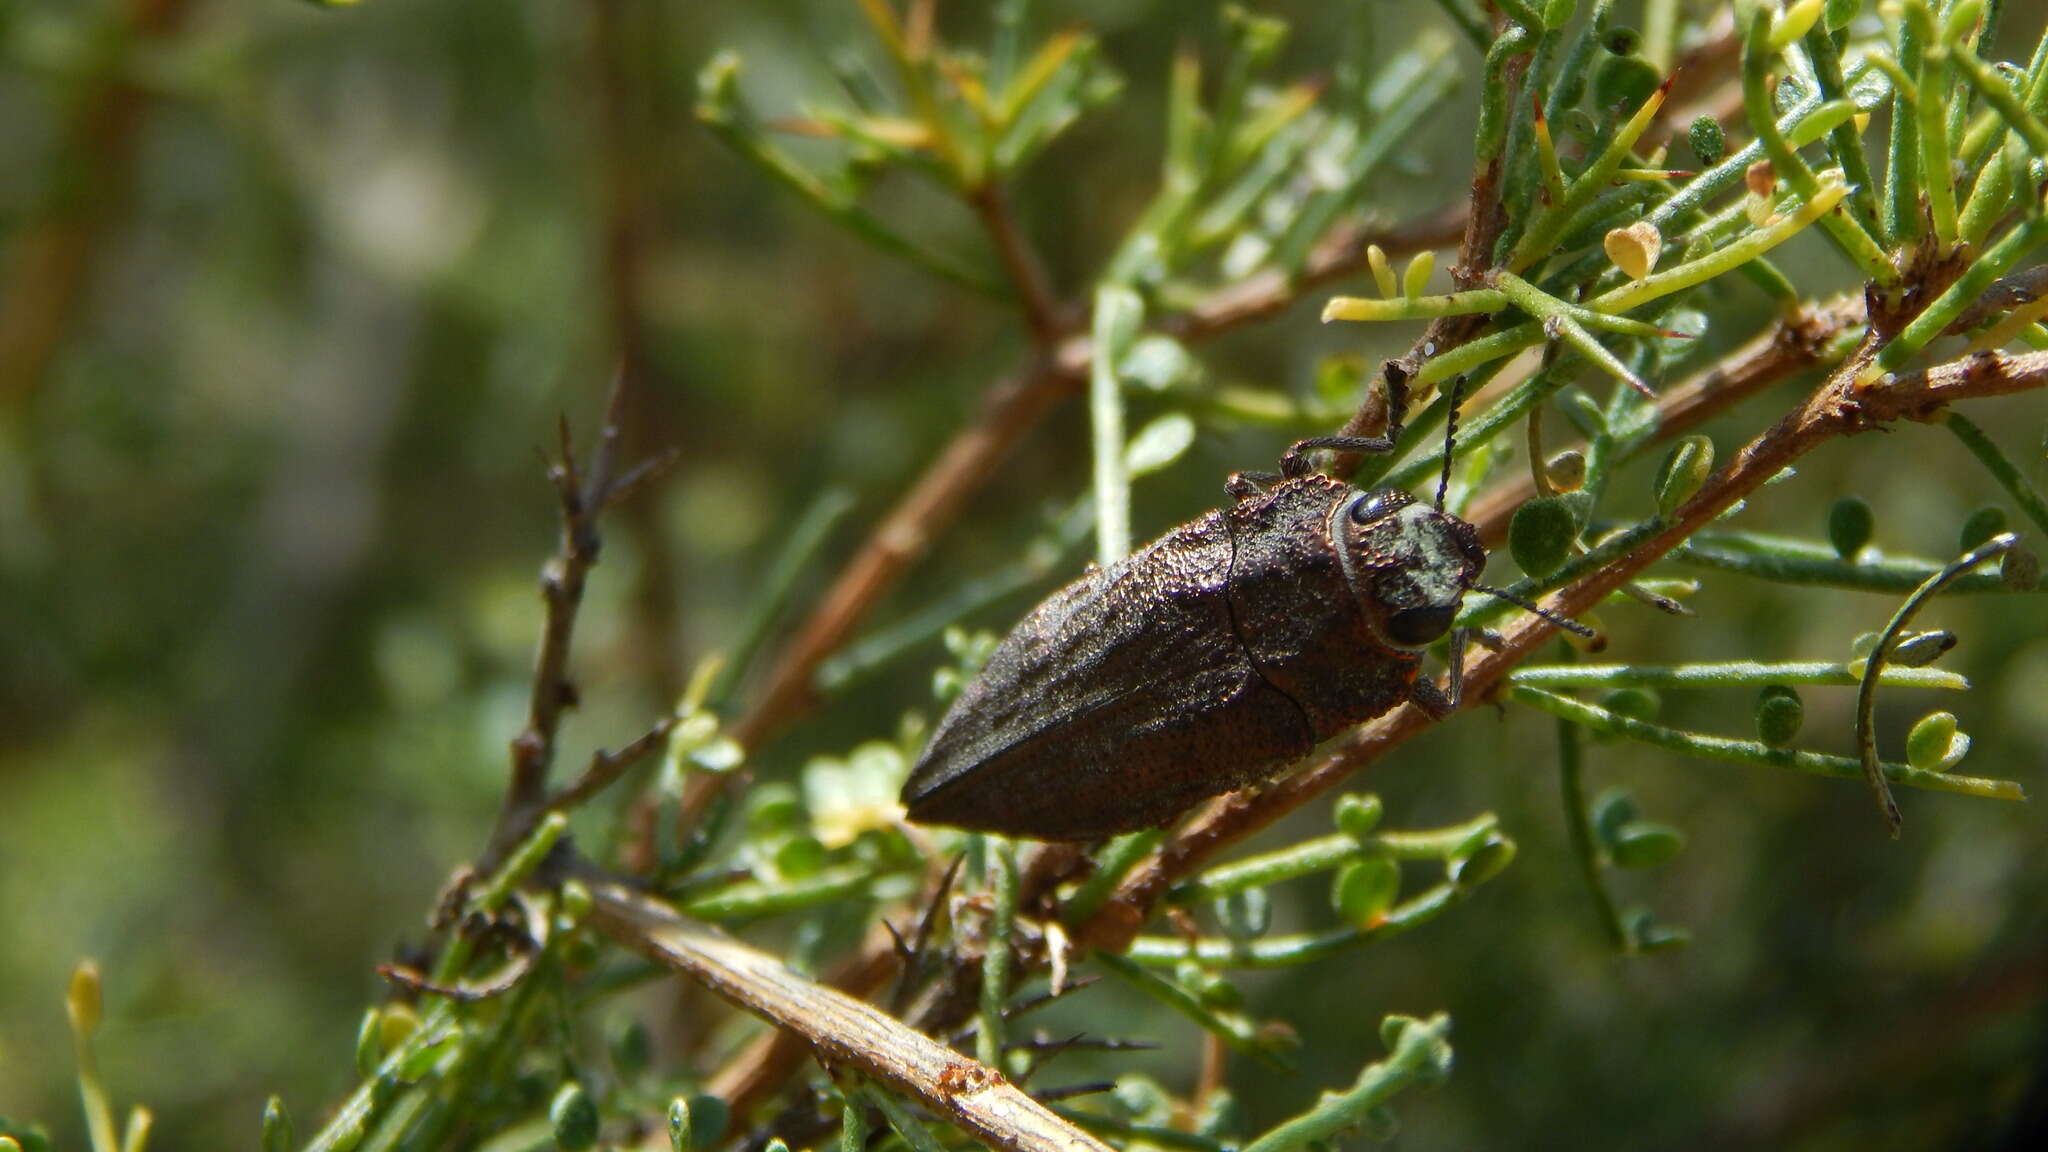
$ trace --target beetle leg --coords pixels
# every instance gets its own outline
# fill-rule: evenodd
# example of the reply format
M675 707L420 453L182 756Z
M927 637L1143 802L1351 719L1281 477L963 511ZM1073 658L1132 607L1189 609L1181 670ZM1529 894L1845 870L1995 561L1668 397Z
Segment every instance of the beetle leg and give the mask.
M1426 676L1418 676L1410 685L1410 700L1436 720L1446 719L1461 707L1463 692L1463 656L1469 635L1467 629L1459 628L1451 634L1446 687L1440 689L1435 682Z
M1281 458L1281 475L1290 478L1307 475L1312 469L1302 453L1317 449L1328 449L1345 452L1384 453L1393 451L1403 433L1408 396L1407 382L1410 372L1399 360L1388 360L1381 366L1385 382L1386 420L1382 435L1369 437L1349 436L1318 437L1296 441Z
M1240 502L1262 495L1270 485L1282 478L1279 474L1262 472L1237 472L1230 475L1226 480L1225 489L1227 495Z
M1385 453L1393 450L1395 442L1390 436L1364 437L1331 436L1302 439L1291 445L1283 455L1280 462L1281 475L1289 479L1307 475L1314 470L1304 453L1319 449L1329 449L1344 452L1369 453Z

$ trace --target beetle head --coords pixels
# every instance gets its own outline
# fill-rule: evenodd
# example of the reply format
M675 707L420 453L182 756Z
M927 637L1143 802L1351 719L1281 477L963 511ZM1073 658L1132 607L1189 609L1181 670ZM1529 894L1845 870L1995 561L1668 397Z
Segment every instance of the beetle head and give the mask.
M1336 541L1346 578L1376 637L1390 648L1418 651L1449 632L1466 590L1474 585L1487 560L1475 529L1462 519L1430 507L1399 488L1363 491L1337 505L1332 517L1331 536Z

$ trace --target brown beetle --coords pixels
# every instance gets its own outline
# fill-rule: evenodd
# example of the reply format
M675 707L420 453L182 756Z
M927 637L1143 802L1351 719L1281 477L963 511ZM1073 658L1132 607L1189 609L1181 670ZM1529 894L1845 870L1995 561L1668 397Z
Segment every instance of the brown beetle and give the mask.
M1409 700L1440 717L1456 707L1459 643L1454 643L1450 695L1422 674L1422 650L1450 632L1464 593L1475 584L1487 558L1472 525L1442 510L1442 487L1434 508L1399 489L1362 490L1311 470L1306 450L1386 451L1400 432L1396 422L1382 438L1311 438L1288 449L1279 476L1232 476L1227 488L1237 502L1172 531L1119 563L1091 571L1047 598L1004 639L937 728L901 794L912 820L1042 839L1087 840L1162 824L1203 799L1271 776L1330 737Z

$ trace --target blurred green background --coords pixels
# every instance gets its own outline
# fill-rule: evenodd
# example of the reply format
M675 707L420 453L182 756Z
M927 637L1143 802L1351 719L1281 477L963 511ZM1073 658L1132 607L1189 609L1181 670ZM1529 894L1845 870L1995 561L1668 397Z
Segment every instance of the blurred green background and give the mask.
M305 1127L352 1082L352 1034L381 960L418 935L439 884L486 836L523 706L555 511L540 462L560 414L587 434L622 348L642 358L653 391L635 417L640 446L680 449L672 479L616 522L584 619L569 755L637 731L702 654L729 643L764 570L802 511L832 488L858 501L826 555L843 556L1023 351L1015 317L887 259L835 230L720 148L690 120L695 72L716 49L741 51L748 95L771 115L830 90L829 55L870 41L846 0L371 0L339 12L281 0L12 0L0 13L0 923L0 1113L45 1119L65 1143L79 1134L62 992L76 959L98 956L109 987L102 1056L116 1098L158 1111L158 1148L250 1146L264 1096L282 1091ZM1622 887L1697 937L1688 951L1624 961L1607 954L1559 823L1549 719L1476 711L1371 772L1397 826L1500 811L1523 854L1505 878L1427 930L1358 955L1253 981L1255 1010L1296 1021L1305 1044L1300 1078L1234 1069L1261 1123L1300 1108L1374 1056L1383 1012L1452 1012L1460 1066L1448 1089L1401 1100L1402 1146L1986 1147L2041 1119L2048 884L2038 812L2023 806L1908 793L1906 838L1888 842L1860 787L1692 762L1635 746L1595 746L1589 770L1691 835L1681 862ZM1164 71L1177 45L1216 46L1211 3L1066 2L1035 5L1036 31L1086 21L1126 80L1124 100L1080 126L1015 191L1020 214L1064 290L1080 290L1153 191ZM1963 516L2000 493L1944 430L1915 426L1831 446L1745 514L1746 527L1814 535L1842 492L1879 507L1878 546L1947 556ZM1979 686L1962 700L1887 695L1880 733L1893 743L1922 711L1949 706L1977 741L1970 768L2048 788L2048 609L2033 595L1942 602L1922 618L1963 634L1951 663ZM1610 609L1618 659L1835 658L1893 610L1891 598L1716 579L1690 622ZM883 624L1003 562L1087 482L1084 414L1073 406L1036 434L879 614ZM1298 394L1325 354L1400 348L1409 332L1320 329L1314 304L1205 350L1217 379ZM763 774L788 779L807 755L893 732L895 715L927 703L935 644L844 694L764 754ZM1136 494L1136 531L1146 537L1216 502L1226 471L1268 466L1290 435L1281 430L1214 435ZM1379 206L1392 218L1436 209L1463 194L1472 110L1457 101L1417 141ZM1186 1026L1100 988L1074 1017L1170 1042L1146 1067L1180 1088L1194 1074ZM986 260L972 217L917 186L885 183L879 207L964 259ZM1288 73L1323 71L1346 7L1301 1L1260 5L1295 22ZM2038 464L2047 405L2027 397L1972 410L2014 455ZM1742 734L1752 701L1709 693L1666 700L1681 722ZM1810 741L1847 749L1849 693L1808 691ZM1714 425L1724 455L1796 395L1780 389ZM1431 4L1371 4L1386 38L1442 23ZM2005 55L2025 57L2042 23L2012 4ZM947 28L980 35L979 5L944 5ZM1037 590L971 621L1000 631ZM1301 892L1282 923L1319 915L1320 889ZM1839 287L1839 260L1787 262Z

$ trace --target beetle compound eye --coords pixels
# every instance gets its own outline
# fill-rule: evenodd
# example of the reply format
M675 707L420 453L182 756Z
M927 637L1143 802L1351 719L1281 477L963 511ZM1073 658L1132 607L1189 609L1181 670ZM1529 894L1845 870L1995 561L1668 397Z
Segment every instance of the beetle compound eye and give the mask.
M1454 604L1437 607L1420 607L1401 610L1394 613L1387 619L1386 632L1389 639L1402 646L1419 647L1429 644L1444 635L1451 629L1458 607Z
M1355 523L1365 524L1396 511L1409 502L1406 494L1394 489L1383 489L1362 494L1351 506L1350 516Z

